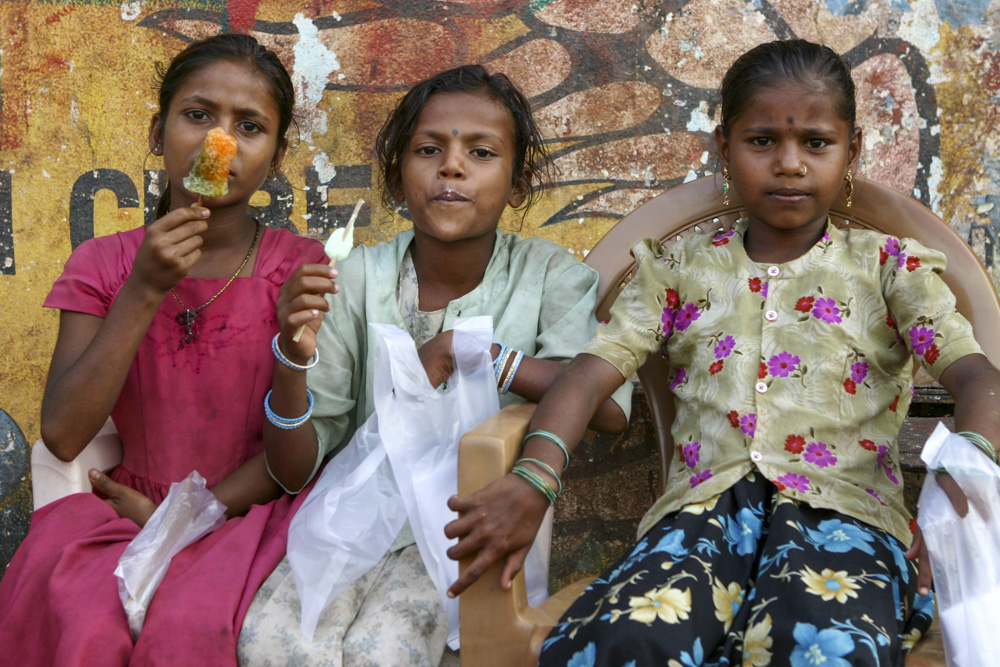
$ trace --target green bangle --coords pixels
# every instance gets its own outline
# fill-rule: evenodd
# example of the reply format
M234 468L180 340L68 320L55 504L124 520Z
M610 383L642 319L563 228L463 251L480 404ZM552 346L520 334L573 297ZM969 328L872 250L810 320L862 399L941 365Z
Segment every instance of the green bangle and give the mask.
M998 455L996 450L990 441L980 434L975 432L965 431L961 431L956 434L965 438L980 449L996 464L998 463Z
M554 478L558 486L556 492L558 496L563 491L563 485L559 475L555 472L553 468L543 461L537 459L524 457L516 461L515 465L521 465L522 463L529 462L539 466L544 471Z
M535 472L521 465L515 465L511 470L512 473L524 479L538 490L548 501L550 505L554 504L557 498L557 493Z
M569 466L571 458L569 451L565 443L560 437L549 431L540 429L529 432L525 437L523 442L526 443L531 437L541 437L550 441L557 445L565 456L565 463L563 467L563 472Z

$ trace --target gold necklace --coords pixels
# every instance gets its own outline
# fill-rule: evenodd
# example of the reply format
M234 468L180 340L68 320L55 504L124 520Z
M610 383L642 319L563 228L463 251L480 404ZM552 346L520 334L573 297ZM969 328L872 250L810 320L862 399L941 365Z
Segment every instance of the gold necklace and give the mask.
M178 350L182 349L184 345L193 342L196 338L194 324L199 312L218 298L242 272L254 250L260 233L260 225L255 223L255 234L248 252L237 270L234 274L220 290L201 306L191 309L181 299L174 288L171 288L171 292L178 303L184 311L175 316L175 320L184 330Z

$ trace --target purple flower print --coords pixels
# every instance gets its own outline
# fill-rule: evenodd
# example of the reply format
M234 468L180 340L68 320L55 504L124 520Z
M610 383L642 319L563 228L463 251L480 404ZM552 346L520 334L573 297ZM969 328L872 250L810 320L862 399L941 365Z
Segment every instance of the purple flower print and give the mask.
M703 471L692 476L689 481L691 489L695 487L714 476L710 468Z
M783 351L778 354L771 357L768 361L768 369L771 375L777 377L788 377L789 374L797 369L797 366L800 362L800 358L787 351Z
M664 307L661 319L663 327L663 333L664 337L668 336L672 330L677 311L669 307Z
M869 364L865 362L855 362L851 367L852 378L856 383L860 383L866 378L869 368Z
M897 268L901 269L905 267L907 262L906 263L907 257L905 253L900 252L898 257Z
M695 440L695 442L689 443L683 446L681 451L686 464L690 468L694 468L700 460L700 442Z
M829 241L830 239L830 235L828 231L823 234L823 235L820 240L821 241Z
M765 281L762 285L760 294L762 298L767 298L768 293L769 281Z
M750 413L741 417L740 420L741 429L744 434L752 438L754 435L756 423L756 413Z
M683 331L687 329L693 321L697 320L700 316L697 306L692 302L687 303L677 312L674 323L675 328L679 331Z
M885 473L888 479L898 486L899 482L893 471L891 466L886 461L888 451L888 447L885 445L878 445L877 456L877 465L881 467Z
M843 321L839 316L839 309L836 305L835 301L831 298L820 297L816 299L812 314L817 318L826 322L833 323L839 323Z
M911 346L915 354L922 355L926 353L934 343L934 336L935 332L933 328L913 326L909 331Z
M720 359L727 358L733 350L735 346L735 340L733 336L728 335L720 341L714 348L714 352L716 359Z
M900 248L898 239L893 237L889 237L886 242L885 247L885 252L889 255L898 257L900 254Z
M804 460L817 466L824 468L836 464L837 458L828 448L827 444L820 442L811 442L806 445L806 450L803 456Z
M686 377L686 371L683 367L678 367L675 372L674 379L670 382L669 387L672 390L676 388L681 384L682 384Z
M777 480L783 487L792 489L801 493L805 493L809 491L810 485L809 479L805 476L792 473L787 473L777 478Z
M885 503L876 492L872 489L869 488L865 490L868 493L877 500L878 500L880 504L885 505Z

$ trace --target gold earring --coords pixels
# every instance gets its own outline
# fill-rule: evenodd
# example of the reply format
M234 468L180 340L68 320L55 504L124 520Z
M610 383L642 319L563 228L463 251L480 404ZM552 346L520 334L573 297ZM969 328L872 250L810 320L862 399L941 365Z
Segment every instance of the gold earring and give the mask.
M723 192L723 206L730 206L729 191L731 178L728 171L728 167L724 167L723 170L724 181L722 190Z
M852 171L849 167L846 177L846 184L845 188L846 196L846 205L849 209L852 205L853 185L853 180Z

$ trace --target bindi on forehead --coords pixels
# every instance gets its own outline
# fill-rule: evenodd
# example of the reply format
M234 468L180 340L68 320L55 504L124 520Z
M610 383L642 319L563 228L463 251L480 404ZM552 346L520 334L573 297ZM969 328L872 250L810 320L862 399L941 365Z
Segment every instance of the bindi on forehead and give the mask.
M457 129L453 129L451 132L452 136L458 137L459 132Z

